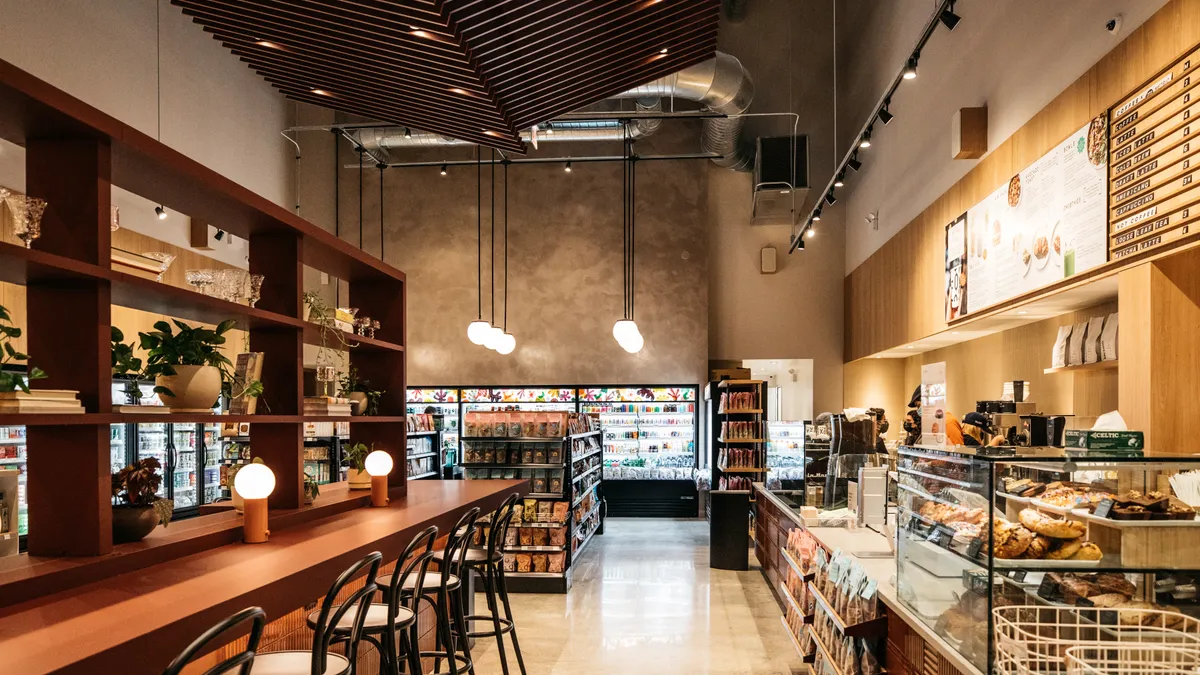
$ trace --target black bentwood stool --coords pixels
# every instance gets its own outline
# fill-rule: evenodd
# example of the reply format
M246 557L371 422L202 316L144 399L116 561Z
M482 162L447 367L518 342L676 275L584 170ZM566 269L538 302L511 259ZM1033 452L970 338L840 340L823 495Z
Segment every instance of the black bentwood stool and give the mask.
M509 527L515 512L514 506L520 498L520 494L512 493L493 515L491 526L485 549L471 549L464 562L468 569L477 573L483 585L489 611L489 615L470 615L466 617L468 622L480 621L492 623L493 629L466 633L469 638L495 637L502 670L505 675L509 673L503 635L510 634L521 675L526 674L507 591L503 566L504 554L503 549ZM505 616L500 616L500 604L502 604Z
M252 675L347 675L354 672L359 646L372 597L377 590L376 577L382 561L381 553L373 552L351 566L339 576L324 598L313 625L314 635L311 651L296 650L262 653L255 657L251 671ZM350 595L339 605L336 599L343 589L366 568L364 585ZM346 643L344 656L329 650L334 641Z
M208 644L227 632L247 621L252 621L248 642L245 649L207 670L201 675L216 675L232 672L235 667L238 675L250 675L251 669L266 621L265 611L258 607L250 607L231 616L211 628L194 641L166 668L163 675L179 675L187 664Z
M391 576L380 577L379 583L389 589L399 586L400 595L416 598L412 604L413 612L418 612L421 600L428 603L434 608L436 619L436 644L434 650L418 652L420 657L434 659L434 673L441 673L441 660L447 660L450 674L455 675L463 671L475 673L467 637L467 630L461 594L464 588L462 573L465 569L463 563L480 510L474 507L465 513L450 531L438 571L428 572L424 579L424 588L418 592L413 582L393 583ZM410 547L417 551L423 545L429 550L436 532L423 542L428 530L415 538ZM409 641L416 641L415 628ZM443 551L434 551L435 560Z

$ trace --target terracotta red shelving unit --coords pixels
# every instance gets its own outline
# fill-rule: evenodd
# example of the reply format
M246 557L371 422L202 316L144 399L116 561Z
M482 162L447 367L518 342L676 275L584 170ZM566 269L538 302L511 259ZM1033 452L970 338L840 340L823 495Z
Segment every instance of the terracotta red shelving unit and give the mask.
M352 364L387 392L380 400L380 417L351 418L351 442L373 443L393 455L395 466L405 467L405 274L161 143L6 62L0 60L0 138L26 148L26 193L48 200L41 236L30 249L0 243L0 280L26 286L30 362L50 374L40 387L78 390L85 415L0 415L0 424L28 426L29 552L41 556L102 556L112 551L109 487L108 424L133 421L251 421L251 444L278 477L271 508L294 509L302 507L303 422L335 419L303 416L303 344L320 344L320 328L302 319L303 266L311 266L349 283L349 303L383 324L374 339L345 334ZM271 414L231 417L181 414L136 416L111 414L109 331L113 304L211 324L231 318L250 332L250 350L265 352L262 400ZM110 194L114 185L249 240L250 271L266 275L260 302L253 308L110 270ZM408 489L402 471L393 476L393 495L403 496Z

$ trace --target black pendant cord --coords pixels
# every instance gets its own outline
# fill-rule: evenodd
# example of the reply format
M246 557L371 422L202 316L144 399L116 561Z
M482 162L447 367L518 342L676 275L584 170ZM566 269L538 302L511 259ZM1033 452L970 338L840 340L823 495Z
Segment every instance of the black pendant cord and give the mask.
M334 128L332 136L334 141L333 154L333 160L335 195L335 236L340 239L340 188L339 145L339 132ZM340 305L340 285L335 278L335 307Z
M628 201L627 197L628 185L628 135L626 131L623 143L622 179L622 304L622 320L628 319Z
M509 284L508 263L508 163L506 159L503 165L503 190L504 202L503 215L504 225L503 229L504 243L504 283L503 300L504 304L503 315L503 327L506 334L508 333L507 328L508 288Z
M358 154L359 174L359 198L358 202L359 210L358 237L359 237L358 248L361 250L363 246L363 174L362 159L363 149L360 145L357 149Z
M632 152L632 145L631 143L630 182L630 290L630 300L629 319L635 322L636 274L635 259L636 253L636 157Z
M482 219L481 194L481 148L477 144L476 148L477 168L477 283L478 321L482 321L482 227L481 223Z
M489 273L491 286L490 298L491 310L491 317L490 326L494 327L495 321L495 249L494 241L495 233L495 149L491 148L490 179L490 188L491 192L490 205L491 214L490 217L490 223L491 231L489 240L490 244L491 261L489 269Z
M156 108L157 118L156 129L159 141L162 142L161 127L161 21L160 14L161 0L156 0L156 88Z
M379 228L380 260L386 262L384 255L384 175L385 163L377 165L379 173L379 204L380 208L379 219Z

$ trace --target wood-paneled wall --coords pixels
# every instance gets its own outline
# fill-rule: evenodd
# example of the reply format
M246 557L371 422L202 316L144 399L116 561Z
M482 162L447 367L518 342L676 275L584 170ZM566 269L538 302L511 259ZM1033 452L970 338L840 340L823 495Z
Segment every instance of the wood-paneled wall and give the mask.
M1002 144L848 276L845 281L845 360L849 362L946 330L943 305L944 226L1097 115L1200 41L1200 0L1171 0Z

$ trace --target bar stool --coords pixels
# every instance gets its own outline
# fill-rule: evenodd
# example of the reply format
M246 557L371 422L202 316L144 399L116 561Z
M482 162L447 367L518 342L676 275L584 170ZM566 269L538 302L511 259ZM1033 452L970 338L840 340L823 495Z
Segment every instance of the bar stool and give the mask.
M293 650L256 654L250 674L258 675L347 675L355 670L359 644L372 597L377 590L376 577L382 561L381 553L373 552L351 566L341 574L326 594L313 624L314 630L313 644L311 651ZM336 598L343 590L364 568L367 569L363 586L349 595L344 601L338 604ZM329 651L335 639L346 643L345 656Z
M250 607L231 616L211 628L195 640L178 656L168 666L162 675L179 675L187 664L208 644L224 633L247 621L253 622L245 650L234 655L206 671L201 675L216 675L229 672L236 666L238 675L250 675L251 669L266 622L265 612L260 607Z
M465 564L469 570L476 571L483 585L489 611L489 615L470 615L466 617L467 621L491 621L494 629L466 633L469 638L495 637L503 674L508 675L508 666L503 634L510 634L521 675L526 674L507 591L503 566L504 554L503 549L509 527L515 512L515 504L521 497L515 492L495 511L485 549L472 549L466 557ZM506 617L500 617L499 606L502 602Z
M450 531L444 551L453 553L447 557L437 557L443 551L433 551L434 560L439 561L439 570L425 574L423 588L417 593L415 579L395 580L392 575L381 576L378 581L381 586L387 588L390 597L394 597L394 589L398 587L400 596L417 598L412 602L413 613L418 613L421 600L429 603L434 610L436 618L436 642L434 650L421 651L415 643L417 636L415 624L411 631L410 641L414 642L413 650L422 658L432 657L434 661L434 673L440 672L441 660L447 659L451 675L456 675L461 671L475 672L470 652L461 595L463 563L480 510L474 507L465 513ZM421 533L410 546L420 550L419 541L425 538L426 533ZM427 547L431 549L433 537L429 537Z

